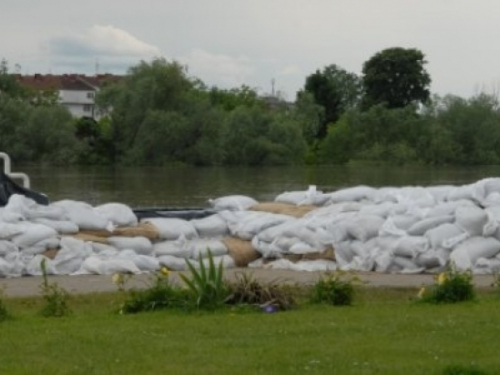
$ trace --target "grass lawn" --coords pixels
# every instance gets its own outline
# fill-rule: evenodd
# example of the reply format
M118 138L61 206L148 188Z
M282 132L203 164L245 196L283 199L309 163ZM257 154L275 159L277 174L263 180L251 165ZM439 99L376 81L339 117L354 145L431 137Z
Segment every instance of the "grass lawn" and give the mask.
M69 303L75 314L62 318L45 318L36 314L41 305L41 299L2 299L14 318L0 323L0 374L268 374L441 374L448 365L475 366L486 374L500 374L500 299L491 292L481 292L477 301L453 305L431 305L416 303L410 300L417 290L365 289L358 293L354 306L348 307L315 306L303 304L296 310L271 314L225 310L212 313L185 313L173 311L123 315L115 314L123 297L119 293L73 296Z

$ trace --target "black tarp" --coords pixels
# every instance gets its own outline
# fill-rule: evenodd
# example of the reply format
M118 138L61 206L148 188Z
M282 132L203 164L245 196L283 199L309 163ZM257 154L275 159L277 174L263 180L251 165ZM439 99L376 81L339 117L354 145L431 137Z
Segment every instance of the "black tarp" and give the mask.
M43 194L35 192L18 185L2 171L0 171L0 207L5 206L8 202L10 196L14 194L20 194L32 199L38 203L38 204L47 205L49 204L49 200L47 196Z

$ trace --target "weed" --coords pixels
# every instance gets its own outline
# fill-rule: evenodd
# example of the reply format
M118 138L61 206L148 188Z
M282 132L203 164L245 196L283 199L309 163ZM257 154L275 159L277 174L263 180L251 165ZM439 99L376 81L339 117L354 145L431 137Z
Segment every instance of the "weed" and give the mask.
M436 282L427 290L424 286L419 292L418 296L420 301L438 304L443 303L454 303L472 300L475 298L475 293L474 286L472 282L472 274L470 270L466 271L458 271L454 266L450 266L447 270L436 277Z
M360 281L357 277L345 278L345 274L341 272L336 272L334 273L328 273L317 281L314 285L312 289L311 302L316 303L326 303L338 306L352 305L355 293L355 283Z
M69 295L67 291L62 288L56 283L49 284L46 269L46 261L44 258L41 262L41 266L43 281L41 285L41 290L42 296L45 301L45 304L42 309L41 312L42 315L48 317L61 317L66 316L71 314L71 310L68 305Z
M127 298L121 306L119 310L120 314L126 314L157 310L169 308L177 308L186 306L187 302L187 295L185 291L172 285L169 279L169 271L163 267L160 271L155 273L153 282L148 288L141 290L132 289L130 290L125 290L125 285L131 275L115 274L113 277L113 281L118 287L120 291L127 294Z
M213 309L223 305L229 293L229 289L223 279L223 266L222 262L217 266L215 265L211 251L209 249L208 254L208 268L205 264L200 255L199 260L199 270L196 269L194 265L189 262L191 261L186 261L191 274L191 278L181 274L180 276L186 285L192 298L194 298L194 307L198 309Z
M444 375L486 375L488 374L484 371L476 368L477 367L471 366L467 367L459 365L450 365L445 368L442 373Z
M233 305L250 305L257 306L261 308L265 308L271 306L280 310L289 310L295 305L295 301L290 291L274 282L262 283L256 280L252 275L243 272L236 274L236 281L228 283L230 296L226 299L226 303Z

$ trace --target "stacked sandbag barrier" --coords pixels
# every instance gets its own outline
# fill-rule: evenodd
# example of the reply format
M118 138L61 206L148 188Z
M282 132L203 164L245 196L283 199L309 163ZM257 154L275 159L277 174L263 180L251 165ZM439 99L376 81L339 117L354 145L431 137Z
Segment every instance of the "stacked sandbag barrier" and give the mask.
M5 207L0 208L0 278L41 274L40 262L45 259L47 272L51 274L99 274L153 272L164 266L172 270L187 270L187 262L199 268L199 260L207 265L209 250L215 263L227 267L259 267L308 271L337 270L401 273L439 272L452 263L460 270L471 270L475 273L491 274L500 272L500 178L490 178L462 186L405 187L378 187L360 186L324 193L311 186L307 191L285 192L277 196L274 202L258 202L250 197L238 195L222 197L210 201L214 214L201 219L186 220L174 218L145 218L138 220L131 208L121 203L109 203L94 207L84 202L65 200L43 206L21 195L12 195Z

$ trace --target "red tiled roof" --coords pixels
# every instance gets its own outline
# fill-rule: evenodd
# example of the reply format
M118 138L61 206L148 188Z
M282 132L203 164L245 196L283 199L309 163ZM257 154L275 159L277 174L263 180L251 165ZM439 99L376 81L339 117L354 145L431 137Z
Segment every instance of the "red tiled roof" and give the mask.
M34 74L36 75L16 75L16 78L21 85L38 90L83 90L88 91L95 90L96 87L99 87L108 82L117 82L123 77L110 74L102 74L94 76L89 76L78 74L50 75Z

